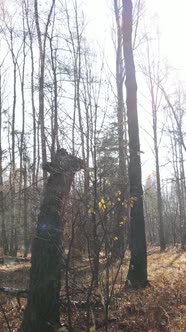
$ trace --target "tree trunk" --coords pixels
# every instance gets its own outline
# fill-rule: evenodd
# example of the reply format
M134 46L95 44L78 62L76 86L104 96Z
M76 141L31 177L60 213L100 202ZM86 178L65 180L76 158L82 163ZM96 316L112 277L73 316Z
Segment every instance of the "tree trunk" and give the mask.
M164 232L163 212L162 201L161 179L160 176L159 157L158 138L157 127L158 117L157 119L158 111L158 94L159 86L157 85L156 89L157 89L155 93L155 91L154 82L158 82L159 85L159 68L157 68L157 78L152 76L154 76L153 72L152 74L150 59L151 59L150 52L149 44L147 44L147 48L148 72L149 85L151 97L152 116L153 138L154 146L155 158L156 174L157 196L157 208L158 220L159 232L160 250L163 251L166 249L165 237Z
M23 223L24 231L24 257L26 258L28 254L29 249L28 230L28 214L27 216L28 210L28 202L29 198L27 192L27 175L28 177L27 171L26 162L25 160L24 171L24 184L23 201L23 215L24 225Z
M83 168L81 160L68 154L63 148L56 153L56 159L55 163L46 163L44 167L46 171L51 173L48 179L45 189L43 202L40 208L40 212L38 218L37 230L35 238L33 242L30 277L30 284L28 301L21 327L21 332L55 332L60 325L60 306L59 299L61 276L61 262L63 253L62 246L61 235L63 227L61 221L62 216L61 215L62 208L65 203L66 196L68 195L75 172Z
M1 225L1 238L3 250L3 253L6 255L8 252L8 244L6 231L5 222L5 215L4 202L3 183L3 170L2 163L3 159L2 140L2 86L1 65L0 67L0 207Z
M120 198L120 202L118 202L117 215L116 222L114 226L114 236L119 239L113 243L113 257L118 258L123 257L123 252L125 247L125 243L127 230L127 222L123 221L126 216L127 219L128 210L122 204L124 200L128 199L128 190L127 185L128 181L127 176L127 168L126 164L127 148L126 142L124 142L124 113L125 113L123 92L124 70L124 66L122 56L122 31L120 21L120 16L119 11L120 11L117 0L114 0L114 6L115 16L117 28L116 61L116 76L117 98L117 127L118 133L119 161L118 184L118 188L121 193Z
M50 43L51 63L53 78L53 84L54 88L52 106L52 112L51 121L52 125L51 136L52 140L51 149L51 159L54 160L55 156L56 147L58 148L59 145L58 140L58 91L57 72L57 50L53 48L53 44L52 39L53 41L53 37L52 35L49 39Z
M35 18L37 33L39 48L40 60L39 58L40 63L39 72L39 121L41 132L41 143L42 159L42 163L46 163L47 159L46 146L45 129L44 110L44 84L45 64L45 51L42 44L41 34L39 22L38 6L38 2L39 1L35 0L34 3ZM46 178L47 174L47 173L44 169L43 172L43 177Z
M46 142L45 131L45 121L44 100L44 93L45 73L46 41L48 30L48 29L52 14L55 3L55 0L52 0L52 2L48 16L45 28L44 38L43 39L43 44L42 41L42 34L40 28L39 20L38 5L38 0L34 0L34 11L35 19L39 49L40 58L39 77L39 119L41 134L41 141L42 159L42 163L45 164L47 160ZM48 175L45 169L43 169L43 176L44 178Z
M182 201L183 209L182 213L183 215L181 227L181 247L182 249L186 249L186 220L185 203L185 187L186 189L185 182L185 177L184 162L183 149L181 144L179 144L179 156L180 174L180 179L181 177L180 185Z
M11 192L10 197L11 195L11 225L10 244L10 255L15 256L16 256L17 252L16 245L15 233L16 235L15 224L15 121L17 97L17 59L15 56L13 47L12 32L11 33L11 53L14 71L13 69L13 98L12 113L11 134L12 137L11 142L11 171L10 182Z
M34 61L33 42L33 37L29 21L29 14L28 16L29 11L29 7L25 0L24 2L24 6L26 19L26 23L28 31L29 39L30 58L31 64L30 80L31 84L31 99L32 109L32 113L33 121L32 119L33 127L33 155L32 174L32 182L34 189L37 185L36 170L36 148L37 144L36 143L37 139L37 135L36 130L37 132L36 125L36 113L34 95L35 88L34 81Z
M92 248L93 268L93 273L92 278L93 276L93 284L97 289L99 282L99 270L100 264L99 260L100 256L100 245L98 235L97 227L97 222L96 213L93 213L92 216L92 226L93 224L92 231ZM95 116L95 120L94 145L94 153L93 157L94 167L94 199L93 197L94 203L94 211L96 211L97 207L97 197L98 199L97 192L97 158L96 139L96 126L97 116ZM97 107L96 109L96 115L97 113Z
M129 171L130 193L131 198L135 200L133 206L131 206L130 240L131 257L127 279L129 280L133 287L146 286L147 284L147 257L146 248L145 227L143 205L143 196L141 172L140 144L139 139L138 115L137 112L137 87L132 45L132 4L131 0L123 0L123 39L124 55L126 74L126 85L127 101L126 99L127 107L129 142L130 159L129 166Z
M159 154L157 142L157 137L155 140L156 135L155 134L154 139L155 152L156 166L156 172L157 190L157 207L158 213L159 231L160 249L162 251L164 251L166 248L164 230L163 218L162 207L162 202L161 185L160 178L159 159Z

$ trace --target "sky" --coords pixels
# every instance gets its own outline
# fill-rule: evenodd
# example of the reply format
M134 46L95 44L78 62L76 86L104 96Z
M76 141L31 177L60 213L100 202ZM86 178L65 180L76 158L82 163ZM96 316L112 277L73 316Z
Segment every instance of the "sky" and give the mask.
M186 72L186 45L185 41L186 21L185 17L186 9L186 0L179 0L175 1L171 0L148 0L148 10L158 15L159 19L159 23L160 31L162 34L162 42L161 46L164 52L167 56L169 63L176 68L184 71L183 75L185 76ZM181 71L179 75L182 75Z
M185 16L186 14L186 0L179 0L175 1L171 0L145 0L145 19L148 24L149 33L155 29L155 21L158 26L158 29L160 33L160 51L162 57L174 73L173 80L177 80L186 81L186 44L185 40L186 22ZM106 52L109 53L110 45L110 37L112 21L112 8L113 0L85 0L86 8L89 19L89 26L90 32L95 39L97 39L102 47L105 47ZM145 152L142 156L142 160L143 180L155 169L154 164L154 159L152 156L151 147L153 142L148 139L141 127L141 149ZM144 119L143 110L139 110L139 117L142 124L147 128L149 128L149 124ZM164 166L161 173L163 178L166 177L169 171ZM167 157L166 154L162 159L162 164L164 164ZM163 156L163 147L161 152ZM166 141L162 143L166 145Z
M159 30L161 34L161 52L171 67L177 69L175 77L186 81L186 44L185 40L186 22L185 18L186 8L186 0L179 0L175 1L171 0L146 0L145 9L145 19L149 22L149 31L154 30L154 21L158 22ZM105 48L105 53L109 56L112 63L113 73L115 69L114 51L111 36L113 13L113 0L77 0L78 6L81 1L82 3L82 8L85 12L85 16L87 23L87 30L91 34L87 37L98 43L101 49ZM141 129L141 149L145 152L142 156L144 178L152 173L154 165L153 162L153 158L149 157L150 153L150 148L148 144L147 136L143 136L143 132ZM143 117L143 110L139 110ZM147 122L146 120L145 127L148 127ZM153 20L155 16L157 20ZM38 0L40 1L42 4L42 0Z
M156 16L157 18L162 40L161 48L163 53L167 58L169 63L173 66L178 69L183 69L186 74L186 45L185 41L186 21L185 17L186 9L186 0L146 0L145 4L146 12L146 16L150 18ZM89 27L92 34L99 40L103 41L108 34L110 30L110 25L108 24L112 22L111 16L112 0L85 0L85 4L86 10L88 14L89 20Z

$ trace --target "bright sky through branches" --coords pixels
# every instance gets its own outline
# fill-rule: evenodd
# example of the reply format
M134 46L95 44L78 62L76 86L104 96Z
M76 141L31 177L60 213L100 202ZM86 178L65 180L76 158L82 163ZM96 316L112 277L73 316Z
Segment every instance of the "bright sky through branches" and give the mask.
M160 52L162 60L171 68L170 75L173 69L173 80L175 85L180 80L185 82L186 74L186 45L185 40L186 22L185 18L186 12L186 0L177 0L176 2L172 0L141 0L141 3L145 3L144 13L141 19L140 31L147 24L148 36L151 40L152 36L157 37L156 32L158 29L160 36ZM114 63L114 54L113 45L111 41L111 37L112 23L114 19L113 8L113 0L86 0L86 2L88 13L92 20L90 20L91 32L105 50L105 53L112 63ZM145 180L147 176L155 170L154 159L151 149L152 140L147 139L144 129L144 113L145 109L149 111L150 104L147 104L142 110L139 106L139 119L141 132L140 136L141 146L143 151L142 158L143 179ZM145 129L152 134L151 119L151 115L148 122L146 113ZM161 146L161 159L165 165L167 159L167 149L163 150ZM162 178L166 178L169 171L165 166L161 171ZM143 93L143 84L140 80L140 87ZM138 91L139 101L140 103L140 88ZM164 116L161 112L162 122L164 121ZM166 144L165 137L162 145ZM115 69L111 64L111 68ZM144 107L144 99L142 103Z
M162 40L161 47L163 53L167 58L170 65L177 69L184 70L184 73L181 74L182 79L186 73L186 45L185 41L186 21L185 17L186 13L186 0L177 0L176 2L172 0L146 0L145 3L147 19L149 17L150 19L157 16L157 19ZM113 1L99 0L86 0L85 3L90 20L90 25L92 26L93 34L97 37L104 40L104 36L109 33L109 28L111 32L111 28L110 23L112 22L111 15L111 9L113 5ZM145 0L141 0L142 3ZM152 26L152 30L155 28Z
M167 55L168 61L170 61L170 64L178 69L183 69L184 71L183 75L186 75L186 45L185 41L186 21L185 17L186 13L186 0L179 0L175 1L171 0L148 0L149 13L152 8L152 13L157 13L159 20L159 28L162 35L162 47L165 54Z

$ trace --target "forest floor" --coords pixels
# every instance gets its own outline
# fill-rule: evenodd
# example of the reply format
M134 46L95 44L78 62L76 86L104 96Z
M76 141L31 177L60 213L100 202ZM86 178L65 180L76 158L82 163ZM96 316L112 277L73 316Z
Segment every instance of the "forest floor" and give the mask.
M124 262L116 284L112 300L109 307L108 328L108 332L186 332L186 252L175 249L168 250L161 254L157 248L152 248L148 250L148 277L151 285L145 289L136 291L129 288L127 289L123 286L127 270L127 260ZM26 303L26 299L21 299L21 304L18 302L16 297L0 292L0 332L17 332L22 319L24 307ZM80 269L76 268L76 275L73 279L74 285L74 290L71 297L73 305L72 308L73 313L72 318L73 327L73 332L81 332L85 331L85 324L86 310L82 303L87 299L83 295L83 289L86 289L85 276L87 272L85 263ZM0 287L28 288L29 274L30 263L20 263L22 264L0 266ZM101 332L105 331L104 322L104 306L98 306L93 313L97 328L90 330L94 332ZM67 316L62 307L62 322L68 322ZM97 292L97 298L103 299L102 289ZM87 279L89 278L87 273Z

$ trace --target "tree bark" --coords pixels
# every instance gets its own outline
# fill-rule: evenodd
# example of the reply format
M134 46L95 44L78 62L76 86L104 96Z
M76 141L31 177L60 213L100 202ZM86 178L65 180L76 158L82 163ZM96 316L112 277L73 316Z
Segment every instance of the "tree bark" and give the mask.
M142 187L141 164L140 151L139 132L137 106L137 84L136 79L132 45L132 4L131 0L123 0L123 38L124 56L126 75L126 91L127 97L126 101L127 107L129 141L130 160L129 167L130 197L135 200L133 206L131 206L130 240L131 257L127 279L128 279L133 287L142 287L147 285L147 257L146 248L145 227L143 205L143 192Z
M147 44L147 49L148 71L149 87L151 96L152 116L153 138L154 148L155 158L156 174L157 196L157 208L158 220L159 232L160 250L163 251L166 249L165 237L164 232L163 211L162 197L161 180L160 174L159 159L158 137L157 126L158 120L157 115L158 117L158 102L157 102L159 86L159 68L157 68L157 77L152 77L154 76L151 69L150 57L151 59L149 44ZM158 81L157 87L155 88L157 89L155 92L154 81Z
M118 258L123 257L123 252L125 247L127 228L127 222L123 222L123 218L127 218L128 210L122 204L124 200L128 199L128 180L126 160L127 152L127 145L124 141L124 130L126 130L126 125L124 122L124 117L125 113L123 92L124 72L124 65L122 57L122 30L120 22L120 11L118 1L114 0L114 7L117 30L116 55L116 76L117 98L117 120L118 142L119 165L118 178L118 188L121 193L120 196L120 202L118 202L117 216L115 225L114 226L114 236L119 239L113 243L113 257Z
M58 139L58 91L57 72L57 50L53 48L53 34L49 39L50 44L51 62L52 72L53 76L53 80L54 92L53 90L52 113L51 119L52 127L51 134L52 138L51 151L51 159L54 160L55 156L55 148L59 146Z
M43 41L43 44L42 41L42 35L39 22L38 4L38 0L34 0L35 21L36 25L37 35L39 47L40 60L39 75L39 119L41 131L41 141L42 159L42 163L45 164L47 160L46 142L45 131L45 121L44 100L44 94L45 72L45 68L46 48L46 41L48 30L49 25L53 10L55 4L55 0L52 0L51 8L50 9L47 20L45 30ZM44 178L48 175L47 174L46 170L43 169L43 176Z
M11 194L10 193L11 199L11 225L10 244L10 255L15 256L16 256L17 252L16 236L15 221L15 165L15 119L16 113L17 93L17 58L14 52L13 43L13 38L12 31L10 31L10 35L11 43L10 48L13 65L13 98L12 113L11 134L12 137L11 142L11 174L10 178Z
M61 219L62 217L61 212L64 206L66 198L70 190L71 185L75 172L84 167L81 160L68 154L63 148L56 153L56 160L52 163L47 163L44 165L45 171L50 173L45 189L43 203L41 204L36 233L32 248L32 253L30 277L30 284L28 301L21 327L21 332L54 332L60 325L60 306L59 299L61 276L61 262L63 253L61 235L63 229Z
M2 123L3 125L2 116L2 81L1 68L1 64L0 66L0 207L1 225L1 242L3 249L3 253L6 255L8 252L8 244L6 231L5 222L5 215L4 202L3 183L3 168L2 164L3 160L2 139Z
M24 258L26 258L28 254L29 250L29 242L28 237L29 239L28 232L28 203L29 199L27 191L27 175L28 177L27 170L26 161L24 161L24 167L23 171L24 175L24 184L23 201L23 216L24 222L23 220L24 234Z
M30 57L31 65L30 79L31 89L31 99L32 109L32 113L33 121L32 119L33 127L33 153L32 176L32 182L34 189L37 185L36 168L36 157L37 151L36 152L37 143L36 145L37 140L37 136L36 119L36 112L34 96L35 87L34 80L34 61L33 42L33 37L30 25L28 12L29 14L29 7L27 2L26 4L26 0L24 0L24 7L26 19L26 24L28 32L29 40Z

